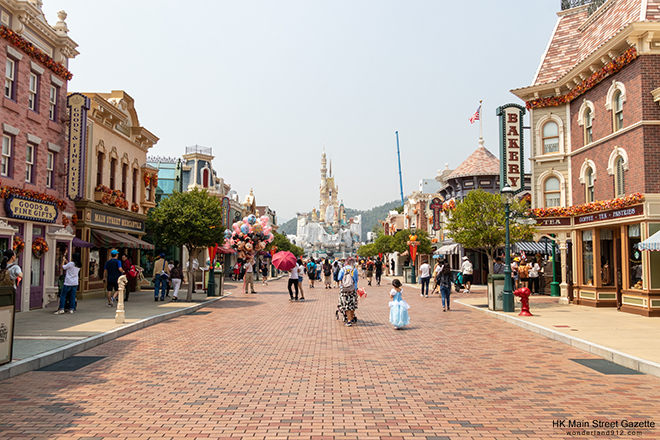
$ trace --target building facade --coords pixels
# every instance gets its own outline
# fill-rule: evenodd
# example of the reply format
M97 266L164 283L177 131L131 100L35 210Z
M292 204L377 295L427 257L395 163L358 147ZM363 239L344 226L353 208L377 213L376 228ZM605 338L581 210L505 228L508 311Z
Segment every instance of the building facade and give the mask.
M534 183L533 202L539 225L539 235L559 241L562 257L562 302L598 307L616 307L621 311L650 316L660 316L660 257L637 250L637 244L660 229L660 106L660 2L653 0L611 0L607 2L578 2L564 5L532 85L512 92L526 102L534 132L532 138L532 166Z
M5 201L0 208L0 250L15 249L24 277L17 289L16 310L23 311L44 307L57 300L57 280L61 272L61 261L64 256L70 258L73 230L64 226L75 213L74 203L67 198L66 187L67 123L67 87L72 75L68 70L69 59L78 56L77 45L68 35L65 11L58 12L59 21L53 26L49 25L42 11L40 1L12 1L0 0L0 61L5 68L5 84L0 111L0 121L2 132L2 154L0 168L0 195Z

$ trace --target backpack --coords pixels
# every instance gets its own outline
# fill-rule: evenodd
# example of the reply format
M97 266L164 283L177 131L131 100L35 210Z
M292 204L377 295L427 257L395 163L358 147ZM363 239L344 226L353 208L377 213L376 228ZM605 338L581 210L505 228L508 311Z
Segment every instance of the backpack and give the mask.
M329 265L325 265L323 266L324 270L324 275L326 276L330 276L332 272L332 267Z
M525 265L521 265L518 270L519 276L521 278L528 278L529 276L529 266Z
M12 288L14 284L12 280L8 269L3 269L5 270L0 270L0 286L12 286Z
M131 264L131 265L127 272L127 276L130 278L136 278L138 274L137 270L133 264Z
M354 269L346 269L342 279L342 291L347 292L351 292L355 290L355 286L353 276L354 278Z

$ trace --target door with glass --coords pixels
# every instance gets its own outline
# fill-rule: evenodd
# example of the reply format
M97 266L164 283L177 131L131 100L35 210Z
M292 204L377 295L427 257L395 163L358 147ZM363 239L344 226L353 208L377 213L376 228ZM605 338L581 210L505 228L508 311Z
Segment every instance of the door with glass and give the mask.
M32 249L25 249L31 257L31 266L29 282L30 282L30 309L41 308L43 307L43 280L44 274L43 259L45 252L33 252ZM33 245L39 238L44 239L45 228L41 226L33 226L32 235Z

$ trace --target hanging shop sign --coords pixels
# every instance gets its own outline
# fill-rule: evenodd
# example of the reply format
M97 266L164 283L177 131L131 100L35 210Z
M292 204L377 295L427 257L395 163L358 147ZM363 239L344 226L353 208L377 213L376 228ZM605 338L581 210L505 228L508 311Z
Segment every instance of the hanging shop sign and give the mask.
M46 223L55 223L58 217L58 212L57 205L53 202L42 201L21 196L13 195L5 200L5 209L8 217L31 221Z
M68 198L74 201L82 199L84 195L85 158L87 133L87 112L90 108L91 103L89 98L79 93L75 93L67 96L67 105L70 109L69 136L68 172L67 183L67 194Z
M563 218L540 218L536 220L536 225L544 227L561 226L571 226L571 218L565 217Z
M224 197L222 201L221 210L222 208L222 220L224 224L225 227L229 230L231 230L231 226L232 224L230 216L230 201L228 197Z
M640 215L644 214L643 205L638 205L616 210L592 213L592 214L575 217L575 226L582 224L600 221L610 220L624 218L632 216Z
M144 232L145 225L143 221L133 219L119 216L100 211L92 210L91 213L91 220L90 222L92 225L105 226L113 228L119 228L136 232Z
M429 206L433 213L433 231L437 231L441 229L441 218L440 216L443 208L443 204L439 198L433 198L430 206Z
M517 104L507 104L498 108L496 113L500 118L500 191L507 182L516 195L524 190L524 153L523 130L523 117L526 112L525 108Z

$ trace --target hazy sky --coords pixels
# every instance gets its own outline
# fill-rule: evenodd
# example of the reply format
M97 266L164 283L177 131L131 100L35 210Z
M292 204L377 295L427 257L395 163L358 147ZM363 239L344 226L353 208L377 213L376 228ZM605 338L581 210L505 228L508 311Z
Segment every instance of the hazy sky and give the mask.
M484 136L488 150L499 156L496 106L519 101L508 90L530 85L556 21L561 0L475 0L471 1L421 0L297 0L186 0L44 0L44 11L51 25L57 21L56 11L65 9L70 35L79 45L80 55L69 64L74 76L68 91L97 92L124 90L135 99L140 124L161 138L149 154L179 157L187 145L213 147L215 169L243 198L253 187L257 202L277 211L280 222L318 206L320 156L324 143L345 206L364 210L400 198L395 131L399 131L404 194L417 189L421 178L433 178L446 162L454 169L477 148L479 126L468 121L483 98Z

